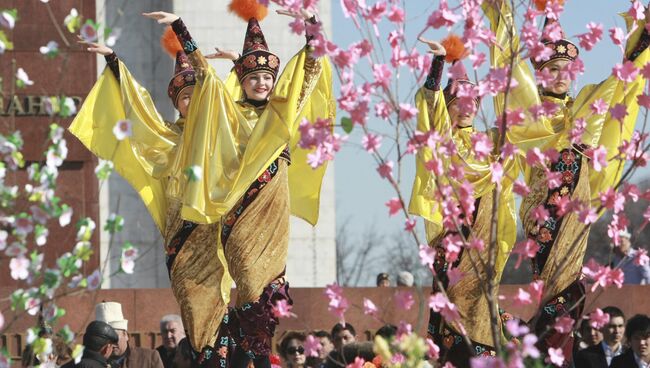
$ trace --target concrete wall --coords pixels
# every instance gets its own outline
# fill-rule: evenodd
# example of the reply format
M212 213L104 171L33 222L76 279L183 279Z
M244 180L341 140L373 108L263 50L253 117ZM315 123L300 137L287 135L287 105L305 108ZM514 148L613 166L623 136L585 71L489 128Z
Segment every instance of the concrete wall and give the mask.
M183 18L193 36L206 55L215 47L241 51L247 23L226 11L229 0L201 0L193 1L165 0L129 1L105 0L98 3L98 19L105 19L106 24L113 28L121 28L123 33L114 49L140 83L150 92L161 114L169 121L175 120L175 112L166 94L166 90L173 68L173 62L161 49L158 41L164 27L141 16L144 11L164 10L176 13ZM103 286L114 288L152 288L169 287L169 282L165 266L162 240L147 211L137 195L119 175L113 174L107 186L102 189L101 223L114 211L125 217L125 229L111 240L106 232L102 234L102 262L107 264L107 277ZM328 170L322 189L321 214L318 226L314 228L301 220L292 219L291 228L290 254L287 267L288 278L294 286L323 286L334 281L336 276L334 176L333 164ZM280 56L283 66L304 44L304 38L290 33L288 26L289 18L277 15L272 8L267 18L261 24L270 48ZM138 247L141 256L137 262L134 276L119 273L120 248L124 241L129 241ZM233 62L214 59L211 63L223 78L230 72ZM322 1L320 13L329 34L330 28L330 1ZM106 65L101 59L99 65Z

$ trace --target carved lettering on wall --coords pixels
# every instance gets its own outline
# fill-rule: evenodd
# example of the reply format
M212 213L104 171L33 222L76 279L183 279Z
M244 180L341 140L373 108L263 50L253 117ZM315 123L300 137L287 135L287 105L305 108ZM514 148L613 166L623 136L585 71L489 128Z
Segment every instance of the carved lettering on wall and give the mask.
M46 100L53 96L23 95L14 95L9 97L0 98L0 116L5 117L13 116L18 117L49 116L46 106ZM81 105L83 98L79 96L66 96L73 100L78 109Z

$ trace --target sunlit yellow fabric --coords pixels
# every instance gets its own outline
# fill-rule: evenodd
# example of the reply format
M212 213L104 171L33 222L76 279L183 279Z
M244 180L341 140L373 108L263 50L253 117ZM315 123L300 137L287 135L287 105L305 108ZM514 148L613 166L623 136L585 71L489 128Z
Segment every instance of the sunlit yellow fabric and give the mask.
M639 109L637 97L642 94L647 80L640 72L636 79L630 83L619 82L612 101L612 106L621 103L627 107L628 114L624 119L623 123L614 119L608 114L603 125L603 130L598 145L602 145L607 149L608 166L599 172L590 170L590 179L592 200L598 198L600 193L617 184L621 178L625 162L625 157L617 157L619 153L618 148L623 141L629 141L634 131L637 120ZM645 26L645 21L638 21L636 29L628 39L626 47L626 55L630 55L640 38ZM635 59L634 64L637 68L643 68L650 60L650 52L647 48ZM625 19L628 31L630 32L634 22L626 12L620 15Z
M179 180L169 183L169 196L180 199L183 204L182 217L192 221L202 223L215 222L228 212L249 186L279 155L288 143L295 141L301 115L318 115L325 118L334 116L331 101L331 71L328 60L323 58L317 60L321 65L321 70L310 93L304 96L303 82L306 76L305 65L308 55L305 49L290 60L278 80L268 104L259 117L254 108L244 108L237 103L224 84L216 75L212 68L207 68L202 83L195 89L188 117L191 122L186 128L174 164L174 172L182 172L185 168L196 166L204 168L202 180L196 181ZM298 183L304 194L307 200L292 202L292 212L314 224L318 216L318 194L314 191L319 190L324 168L316 173L309 173ZM297 169L307 168L299 162L300 153L296 152Z
M517 57L514 62L513 77L518 84L508 96L508 109L522 108L526 111L530 107L539 104L543 99L558 104L561 108L555 116L536 120L528 112L525 122L520 126L511 128L508 133L508 138L525 152L529 149L535 147L542 149L553 148L560 150L570 146L568 134L576 120L584 118L587 124L585 133L582 137L582 143L590 147L604 146L608 151L608 166L600 172L590 170L591 195L595 200L601 192L614 185L620 180L624 161L615 158L618 154L618 146L625 140L629 140L633 132L639 109L636 97L642 93L646 81L641 74L634 81L626 84L614 76L610 76L598 85L587 85L580 91L575 100L567 99L563 101L552 97L540 97L538 93L535 78L525 62ZM519 39L512 24L512 13L509 8L508 1L503 1L499 12L485 1L483 8L497 39L496 45L509 45L502 48L495 46L491 47L491 61L493 66L500 67L510 64L510 56L519 49ZM626 105L628 114L624 119L623 125L608 114L595 115L589 106L598 99L602 99L609 107L621 103ZM637 43L644 29L645 21L637 21L637 28L627 40L626 54L629 55ZM644 50L634 63L637 68L643 67L648 61L650 51ZM632 31L633 21L627 14L621 14L626 23L628 32ZM504 104L504 96L500 94L495 102L497 109ZM526 170L528 183L530 179L530 170Z
M303 219L313 225L317 224L319 213L320 196L322 181L327 167L327 163L313 170L307 163L307 155L313 151L304 149L299 147L300 134L293 134L289 147L291 158L291 164L289 168L289 185L291 204L291 214ZM323 59L318 66L320 70L319 81L309 96L304 102L302 110L297 120L298 125L304 118L313 123L319 118L324 119L331 119L334 123L336 108L331 83L332 74L331 65L327 59ZM231 96L238 100L243 98L243 92L236 73L231 72L225 80L225 87ZM331 81L327 86L323 81Z
M82 107L69 128L71 132L91 151L100 158L112 161L116 170L139 194L160 231L164 233L167 204L165 192L169 163L173 159L180 136L172 129L167 127L157 111L149 94L131 75L126 67L120 61L120 83L116 79L107 67L88 95ZM133 135L119 142L113 133L113 128L118 120L131 120Z
M491 181L491 174L490 165L493 159L479 160L474 156L471 141L471 135L475 133L474 129L452 129L449 117L442 92L428 90L422 87L416 96L416 105L418 109L418 131L422 132L437 131L442 137L451 138L456 145L458 153L444 162L445 167L452 163L461 163L465 170L465 179L473 185L475 198L480 198L494 190L494 185ZM416 160L416 175L413 186L409 208L409 213L422 217L426 220L427 239L429 243L438 238L443 233L442 216L439 205L435 199L436 181L431 172L426 169L425 163L432 159L432 152L427 146L419 150ZM499 201L497 238L499 246L496 263L496 273L500 276L516 237L516 222L514 197L512 191L512 184L517 175L517 168L513 160L508 160L504 165L504 176ZM447 183L447 178L439 178L442 183ZM489 237L483 241L489 243Z

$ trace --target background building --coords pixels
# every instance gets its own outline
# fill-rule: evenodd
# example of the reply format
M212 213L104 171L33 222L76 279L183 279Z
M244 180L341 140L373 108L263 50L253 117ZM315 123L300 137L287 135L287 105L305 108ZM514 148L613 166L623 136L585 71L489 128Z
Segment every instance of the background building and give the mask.
M161 49L159 40L163 27L155 22L141 16L142 12L161 10L175 13L183 18L189 30L205 54L211 53L215 47L241 52L246 26L244 21L227 11L229 0L201 0L187 1L159 0L139 1L97 0L97 20L114 29L121 29L122 35L113 48L135 77L151 94L162 116L169 121L175 120L175 111L165 92L173 70L173 60ZM100 220L102 224L112 212L121 214L125 219L125 229L111 240L107 233L101 233L101 262L108 265L104 287L117 288L144 288L169 287L169 281L165 265L162 238L136 192L118 174L113 174L107 186L100 188ZM336 276L334 168L331 164L323 182L320 220L316 228L299 219L291 218L291 236L287 273L292 286L306 287L323 286L334 281ZM279 56L283 65L304 45L305 39L290 32L288 24L292 19L276 14L272 6L267 17L261 24L270 49ZM121 246L126 240L138 247L140 256L136 264L135 275L126 275L118 271ZM330 2L321 0L319 12L327 33L331 34L331 15ZM221 77L225 77L230 71L232 62L212 59L211 63ZM105 63L102 57L98 62L98 74L103 70Z

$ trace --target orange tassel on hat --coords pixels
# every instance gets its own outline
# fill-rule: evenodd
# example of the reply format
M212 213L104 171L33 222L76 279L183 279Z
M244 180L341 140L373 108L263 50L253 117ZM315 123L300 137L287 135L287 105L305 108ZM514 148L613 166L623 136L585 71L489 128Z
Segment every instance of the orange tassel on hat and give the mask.
M247 21L251 18L255 18L259 21L263 20L268 14L268 7L259 4L257 0L232 0L229 6L229 10L234 13L245 21Z
M451 34L440 42L446 51L445 61L450 63L455 61L460 60L467 56L467 51L461 38L455 35Z
M183 50L182 46L178 40L176 35L171 26L167 26L160 40L162 48L173 58L176 58L177 53Z
M564 4L564 0L535 0L534 2L537 10L539 11L543 11L546 9L546 5L550 2L555 3Z

